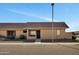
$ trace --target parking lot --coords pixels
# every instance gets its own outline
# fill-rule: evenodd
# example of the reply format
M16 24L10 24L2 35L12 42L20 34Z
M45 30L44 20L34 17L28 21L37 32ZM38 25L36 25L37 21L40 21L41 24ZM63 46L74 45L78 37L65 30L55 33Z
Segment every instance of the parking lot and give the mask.
M42 43L38 42L40 43L36 42L34 43L30 43L16 42L0 42L0 55L19 55L17 54L22 55L79 55L79 43Z

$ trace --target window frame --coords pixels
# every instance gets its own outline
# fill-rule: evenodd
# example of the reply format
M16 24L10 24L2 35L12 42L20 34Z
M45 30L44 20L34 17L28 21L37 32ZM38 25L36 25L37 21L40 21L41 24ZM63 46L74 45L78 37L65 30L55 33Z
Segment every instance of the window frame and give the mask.
M61 32L61 30L57 30L57 36L60 36Z
M35 31L36 32L36 30L29 30L29 36L36 36L36 34L35 35L31 34L31 31Z

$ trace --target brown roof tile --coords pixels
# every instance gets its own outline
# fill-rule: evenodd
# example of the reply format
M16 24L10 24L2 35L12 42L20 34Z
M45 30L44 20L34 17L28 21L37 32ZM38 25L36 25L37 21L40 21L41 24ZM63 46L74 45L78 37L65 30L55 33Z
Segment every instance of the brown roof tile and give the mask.
M70 28L63 22L29 22L26 24L30 27L61 27Z
M17 28L22 27L53 27L51 26L56 27L63 27L68 28L68 26L63 22L28 22L26 23L0 23L0 28L5 28L9 27L7 28L12 27L16 27L14 28L19 27Z

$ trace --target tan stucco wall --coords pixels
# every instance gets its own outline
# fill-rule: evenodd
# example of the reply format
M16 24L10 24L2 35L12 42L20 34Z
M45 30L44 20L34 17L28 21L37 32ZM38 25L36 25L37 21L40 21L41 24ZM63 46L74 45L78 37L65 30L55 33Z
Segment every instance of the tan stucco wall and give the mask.
M52 30L48 29L50 30L44 29L42 29L40 35L41 33L41 39L52 39Z
M65 32L65 29L63 28L28 28L28 30L31 29L40 30L40 34L41 38L39 39L57 39L70 38L68 39L72 38L72 34L70 33ZM5 29L0 29L0 35L8 36L7 35L7 30L16 30L16 37L18 37L22 34L29 37L26 38L31 39L36 39L36 37L31 37L27 34L28 32L27 30L27 33L23 33L23 29L21 28L3 28ZM60 35L58 37L57 34L57 30L60 30Z
M72 33L65 32L65 29L63 28L59 29L56 28L52 29L41 29L41 39L64 39L64 38L68 39L72 39ZM57 30L60 30L60 35L57 35Z
M66 34L66 32L65 32L65 28L30 28L30 29L40 30L40 36L42 37L40 39L64 39L64 38L70 38L70 34L68 34L68 35ZM57 35L57 30L60 30L60 35L59 36ZM36 39L36 37L31 37L31 36L28 36L29 39L34 39L35 38ZM30 30L28 29L28 30ZM67 35L67 36L66 36Z
M55 29L51 30L47 29L42 29L41 32L41 39L60 39L66 37L64 36L65 32L64 29L60 30L60 35L57 35L57 30L56 29L54 30Z
M22 36L23 32L22 30L16 30L16 37L19 38L21 34Z
M7 28L3 29L0 29L0 35L8 36L7 35L7 30L15 30L16 32L16 37L19 38L21 34L22 35L26 35L27 37L27 33L23 33L23 29L17 28Z
M8 35L7 34L5 30L0 30L0 35L4 36Z

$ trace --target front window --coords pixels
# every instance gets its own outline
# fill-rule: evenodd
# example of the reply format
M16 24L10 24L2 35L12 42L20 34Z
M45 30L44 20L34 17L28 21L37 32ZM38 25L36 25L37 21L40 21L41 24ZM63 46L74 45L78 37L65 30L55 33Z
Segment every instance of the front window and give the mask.
M36 35L36 31L34 30L29 30L29 36L35 36Z
M60 35L60 30L57 30L57 35Z

